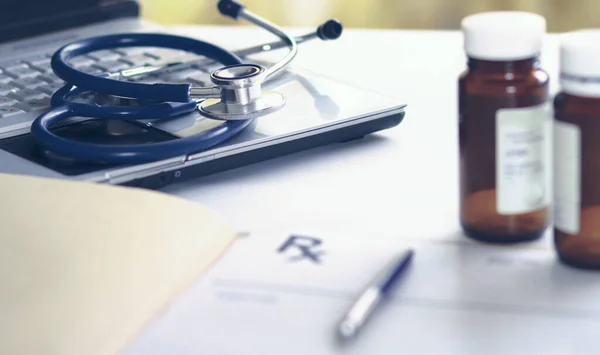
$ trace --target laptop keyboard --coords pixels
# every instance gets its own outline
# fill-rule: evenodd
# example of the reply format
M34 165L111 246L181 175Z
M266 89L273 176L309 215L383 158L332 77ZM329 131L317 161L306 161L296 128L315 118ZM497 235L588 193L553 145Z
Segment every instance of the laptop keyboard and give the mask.
M65 83L52 72L50 62L53 52L33 55L19 60L0 61L0 134L28 127L37 116L50 108L50 98L55 91L62 87ZM70 64L78 69L92 74L101 73L112 73L131 68L183 61L187 63L185 64L142 76L129 78L126 80L141 82L183 83L190 83L200 86L210 86L209 73L221 65L215 64L207 67L206 62L202 57L188 53L169 49L134 47L121 49L96 51L84 56L73 58Z

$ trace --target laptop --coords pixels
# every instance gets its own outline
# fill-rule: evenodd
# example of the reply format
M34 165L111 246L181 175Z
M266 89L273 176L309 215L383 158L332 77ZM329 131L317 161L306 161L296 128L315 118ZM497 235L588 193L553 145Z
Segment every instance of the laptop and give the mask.
M256 119L237 136L210 149L168 159L140 164L119 165L77 161L56 154L37 145L29 133L31 122L50 107L50 96L65 83L54 75L50 67L50 57L60 46L79 39L113 33L136 32L167 32L167 28L140 19L141 5L137 0L0 0L0 166L1 172L159 189L165 186L323 145L344 142L399 125L404 118L406 105L396 99L308 71L291 68L265 83L264 89L278 91L286 97L286 105L278 111ZM119 121L92 119L76 119L52 129L55 134L77 140L88 139L96 143L113 144L142 144L184 138L215 126L222 122L202 117L198 111L171 120L139 121ZM100 51L74 58L71 64L86 72L114 72L133 67L178 61L181 57L190 63L199 63L187 53L157 48L135 48ZM147 82L189 83L211 85L208 74L217 67L190 64L176 67L179 69L143 78ZM100 100L89 96L80 100Z

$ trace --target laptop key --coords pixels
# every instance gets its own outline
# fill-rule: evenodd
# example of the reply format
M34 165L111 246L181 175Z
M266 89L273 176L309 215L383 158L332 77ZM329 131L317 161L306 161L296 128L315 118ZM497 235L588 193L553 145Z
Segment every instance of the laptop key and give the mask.
M14 79L6 75L2 74L0 74L0 84L6 84L13 80Z
M52 95L58 90L64 86L65 85L61 82L59 83L54 83L48 84L38 87L38 89L39 91L51 96Z
M81 55L83 56L78 56L73 58L68 61L69 64L76 68L85 67L93 65L96 61L88 57Z
M11 61L0 62L0 68L1 68L6 71L7 70L18 68L26 68L27 66L26 64L21 61L23 60L9 60Z
M143 53L147 56L148 56L157 60L167 60L173 58L184 56L187 53L184 51L168 49L154 49L154 50Z
M63 83L63 81L53 73L48 73L40 75L37 78L51 84L58 83Z
M9 106L13 106L13 105L18 103L19 102L14 99L9 97L1 96L0 97L0 107Z
M48 96L48 95L42 92L36 90L30 89L25 89L10 93L9 96L20 101L27 101L35 99L41 99Z
M24 78L13 82L13 85L21 89L34 89L47 84L47 82L41 80L37 77L34 77L30 78Z
M123 48L118 48L113 50L114 52L127 57L136 56L142 54L147 51L152 50L152 47L127 47Z
M120 61L135 67L140 66L152 65L157 62L156 61L156 60L150 57L146 56L142 54L143 55L139 55L127 57L125 57L118 60Z
M44 109L48 109L50 106L50 97L45 97L41 99L37 99L29 100L23 103L19 103L14 106L26 112L44 110Z
M91 66L87 67L79 67L78 70L90 74L99 74L103 72L102 70L95 66Z
M30 65L36 65L41 64L50 63L51 59L47 55L43 54L39 54L41 55L37 55L25 58L22 60Z
M13 68L9 70L6 70L6 75L10 76L17 79L24 78L29 78L37 76L41 73L37 71L27 67L23 67L25 68Z
M17 115L24 113L26 112L16 107L0 107L0 118L2 118Z
M200 71L202 71L206 73L210 73L217 69L221 68L223 65L212 60L204 57L199 57L199 58L190 62L191 66L196 69Z
M88 54L87 55L88 57L93 59L97 61L113 61L118 59L122 56L120 54L111 50L102 50L98 51L95 51Z
M31 65L31 68L43 73L48 73L52 72L52 70L50 62L46 63L41 63L33 65Z
M7 94L15 92L17 89L11 85L7 84L0 84L0 95L7 95Z
M105 72L117 72L130 67L130 65L120 61L105 61L98 63L94 64L94 66Z

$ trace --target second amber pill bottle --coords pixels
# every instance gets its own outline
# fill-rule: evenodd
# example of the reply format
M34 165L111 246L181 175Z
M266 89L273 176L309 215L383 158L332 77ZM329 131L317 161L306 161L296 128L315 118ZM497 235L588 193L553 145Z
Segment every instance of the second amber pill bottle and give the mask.
M459 77L459 142L460 164L460 221L466 236L477 240L496 243L511 243L535 240L543 235L549 224L551 195L550 176L552 164L551 153L551 117L548 105L549 78L546 72L540 68L539 58L546 29L545 19L538 15L524 12L509 11L474 14L462 20L464 47L468 60L468 69Z
M554 228L555 246L561 261L569 265L589 269L600 269L600 30L584 30L566 34L561 41L560 52L560 90L554 99L554 189L555 193L554 206Z

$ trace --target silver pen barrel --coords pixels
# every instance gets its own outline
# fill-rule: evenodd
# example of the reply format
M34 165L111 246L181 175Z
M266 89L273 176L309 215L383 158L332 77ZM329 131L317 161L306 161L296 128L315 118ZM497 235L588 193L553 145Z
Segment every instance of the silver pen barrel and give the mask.
M394 257L375 277L364 290L346 313L338 326L337 332L338 336L341 340L347 340L355 337L362 328L381 301L391 293L392 288L399 278L406 272L407 268L411 261L414 253L412 250L408 250Z
M379 302L381 301L382 295L379 289L375 287L371 287L362 294L358 300L354 303L340 323L338 329L339 336L343 339L346 339L354 337L362 327Z

